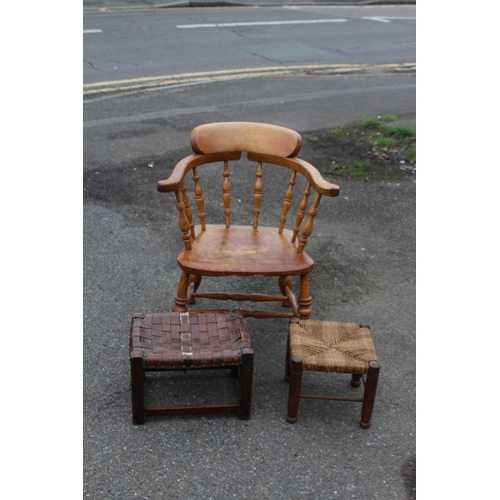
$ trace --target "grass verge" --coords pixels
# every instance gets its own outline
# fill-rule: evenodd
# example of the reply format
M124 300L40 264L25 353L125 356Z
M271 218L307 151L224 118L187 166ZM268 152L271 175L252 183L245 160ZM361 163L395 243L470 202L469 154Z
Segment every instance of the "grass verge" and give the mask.
M362 123L337 128L319 133L315 131L314 135L307 136L301 155L305 158L311 158L311 162L324 174L340 179L345 178L363 179L367 181L374 179L380 179L387 180L408 175L415 175L416 169L416 133L415 129L404 124L405 120L391 114L383 117L365 119Z

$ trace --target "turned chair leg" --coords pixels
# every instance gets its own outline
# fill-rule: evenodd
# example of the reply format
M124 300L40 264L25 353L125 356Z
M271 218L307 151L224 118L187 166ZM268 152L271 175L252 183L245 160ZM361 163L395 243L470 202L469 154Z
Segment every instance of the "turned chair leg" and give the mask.
M287 286L291 291L293 284L293 280L292 276L280 276L278 279L279 288L280 288L282 295L286 296L286 292L285 290ZM287 297L282 303L283 308L284 307L291 307L291 305L290 301Z
M203 276L190 274L189 276L188 291L191 286L192 283L193 285L192 293L188 301L189 305L192 305L196 303L196 299L193 295L198 289L200 285Z
M370 427L370 421L373 409L377 385L380 367L379 363L371 360L366 378L364 397L362 406L361 417L359 424L361 428L366 429Z
M310 295L309 278L309 274L305 274L300 276L300 294L298 300L298 313L300 319L309 319L312 312L312 308L311 306L312 302L312 298Z
M131 358L131 373L132 395L132 403L133 425L142 425L144 422L144 381L143 358Z
M290 362L290 382L288 400L288 407L286 420L290 423L295 423L297 420L297 415L299 406L302 374L302 358L297 356L292 358Z
M238 417L242 420L246 420L250 419L253 376L254 350L253 348L242 348L242 361L240 367L240 377L239 381L240 385L240 395Z
M187 296L189 281L189 275L182 271L178 287L177 295L174 300L175 304L172 311L177 312L187 312L188 310L187 306L188 302Z

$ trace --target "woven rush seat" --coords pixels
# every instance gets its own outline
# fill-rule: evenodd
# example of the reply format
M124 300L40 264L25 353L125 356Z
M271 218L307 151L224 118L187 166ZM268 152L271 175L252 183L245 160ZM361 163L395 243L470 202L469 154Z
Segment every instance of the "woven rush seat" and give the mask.
M240 419L250 419L250 411L254 353L246 322L243 317L232 313L184 313L173 312L143 315L139 313L133 314L130 335L130 353L132 377L132 392L133 424L143 424L145 416L158 415L180 415L206 413L237 412ZM240 376L240 397L237 403L151 407L144 407L144 373L152 371L187 370L205 369L210 368L231 368Z
M369 328L355 323L348 323L302 320L299 324L291 323L290 328L290 351L292 357L299 356L303 361L303 370L363 374L368 372L370 361L379 361L374 347Z
M380 367L369 327L355 323L348 323L292 319L289 324L285 380L290 382L287 421L291 423L296 422L300 398L340 400L362 402L362 414L360 424L361 428L369 428ZM312 371L347 373L352 374L351 385L357 388L363 380L365 388L363 398L355 398L305 395L300 393L303 370Z

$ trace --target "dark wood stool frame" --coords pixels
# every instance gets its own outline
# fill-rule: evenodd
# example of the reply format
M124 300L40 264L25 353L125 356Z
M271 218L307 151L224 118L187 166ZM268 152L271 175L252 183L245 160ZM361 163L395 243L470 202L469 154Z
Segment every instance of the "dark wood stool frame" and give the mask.
M370 361L368 371L366 375L358 374L352 374L351 383L351 387L359 387L362 381L364 385L364 393L363 398L339 397L332 396L310 395L301 394L301 386L303 370L303 357L297 356L290 358L290 347L288 338L286 355L285 370L286 370L285 381L290 383L289 390L286 421L292 424L296 422L299 406L300 399L319 399L341 401L362 402L361 418L359 424L361 428L366 429L370 428L370 422L373 410L380 367L379 361ZM290 323L299 323L298 318L291 318ZM359 325L368 329L369 325Z
M175 367L160 367L152 369L144 366L144 361L142 357L131 356L131 380L133 425L144 425L145 417L154 416L166 416L229 413L237 413L240 420L250 420L253 376L254 349L250 347L243 347L240 355L233 355L233 360L228 363L227 361L217 366L201 366L191 365L186 363ZM239 398L237 402L213 404L183 405L155 406L146 407L144 401L144 385L147 372L164 371L195 370L200 369L231 369L234 376L239 377L240 388L239 393ZM145 317L139 313L135 313L132 317L131 334L135 319Z

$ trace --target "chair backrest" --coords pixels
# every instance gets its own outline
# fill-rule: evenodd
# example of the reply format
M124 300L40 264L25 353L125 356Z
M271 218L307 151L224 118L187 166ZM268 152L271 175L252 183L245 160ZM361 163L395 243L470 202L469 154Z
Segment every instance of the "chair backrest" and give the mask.
M191 146L194 153L207 154L230 152L249 152L275 155L285 157L296 157L302 145L302 138L298 133L290 129L273 125L248 122L223 122L206 124L196 127L191 134Z
M253 228L257 231L262 194L262 165L266 163L286 167L292 171L285 193L277 232L282 235L292 201L297 173L305 176L307 183L295 219L295 223L290 240L295 243L299 232L302 231L296 246L298 253L302 252L313 229L314 218L318 212L318 208L322 195L337 196L340 190L339 186L326 182L317 169L308 163L295 157L300 150L302 143L301 135L290 129L273 125L248 122L224 122L200 125L191 132L191 146L195 154L186 157L177 164L169 179L159 181L157 187L160 192L175 191L179 213L179 223L185 248L190 251L192 240L196 238L191 205L184 181L186 174L193 170L194 193L202 232L206 230L206 216L204 208L204 198L197 166L222 161L224 165L223 169L222 196L226 227L230 229L231 203L231 188L229 166L229 161L240 159L242 152L248 152L248 160L257 162L256 177L253 188ZM307 211L308 201L312 189L317 192L312 204ZM302 226L306 210L309 216Z

